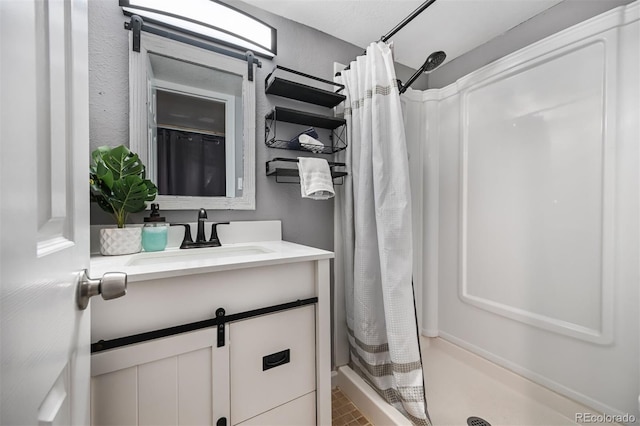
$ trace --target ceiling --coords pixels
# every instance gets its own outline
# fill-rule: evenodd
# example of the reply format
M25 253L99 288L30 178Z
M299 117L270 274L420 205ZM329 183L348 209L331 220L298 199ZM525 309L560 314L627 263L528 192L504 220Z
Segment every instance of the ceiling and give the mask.
M479 46L558 3L563 0L437 0L393 37L395 61L417 70L432 51L444 50L447 55L447 62ZM242 0L254 6L322 31L363 48L382 37L420 6L424 0Z

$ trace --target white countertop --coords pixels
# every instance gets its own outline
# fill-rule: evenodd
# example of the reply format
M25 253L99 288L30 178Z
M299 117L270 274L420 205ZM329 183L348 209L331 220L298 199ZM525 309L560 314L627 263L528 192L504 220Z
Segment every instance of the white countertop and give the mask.
M130 255L116 256L107 256L95 255L91 257L90 266L90 276L98 278L107 272L123 272L127 273L129 283L133 282L238 269L282 264L284 263L310 261L334 258L334 253L324 250L279 240L266 241L225 244L221 247L186 249L170 248L161 252L144 252ZM134 265L130 264L138 262L145 263Z

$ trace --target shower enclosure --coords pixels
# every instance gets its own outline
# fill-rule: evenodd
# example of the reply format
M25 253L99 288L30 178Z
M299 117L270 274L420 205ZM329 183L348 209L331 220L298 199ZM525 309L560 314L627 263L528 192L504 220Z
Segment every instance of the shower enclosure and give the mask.
M408 123L408 135L426 143L424 155L425 212L424 231L425 284L423 332L437 335L481 355L543 385L604 413L640 415L638 411L639 380L638 251L639 107L638 2L618 8L534 44L466 76L442 89L413 94L405 108L420 108L427 121L411 135L416 123Z
M640 338L639 292L640 104L640 7L637 2L614 9L500 59L443 88L424 91L408 91L402 97L405 120L414 211L415 255L419 261L414 277L420 299L420 332L427 336L439 336L598 411L613 415L632 415L639 420ZM344 358L339 330L336 326L336 365Z

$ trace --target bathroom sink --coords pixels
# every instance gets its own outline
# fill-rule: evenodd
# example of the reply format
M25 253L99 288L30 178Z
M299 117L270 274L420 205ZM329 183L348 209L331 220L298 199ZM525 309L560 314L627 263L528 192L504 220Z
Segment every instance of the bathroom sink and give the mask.
M267 267L284 263L313 261L333 257L332 253L324 250L300 245L282 240L281 223L277 221L244 221L242 222L232 222L219 230L224 245L217 247L182 249L178 248L183 238L183 230L173 227L169 229L167 250L158 252L147 252L118 256L105 256L95 253L91 256L90 269L91 276L99 277L114 271L127 273L128 284L145 281L236 270L247 268ZM99 236L95 234L91 241L97 242ZM95 227L96 234L99 227Z
M133 256L126 264L128 266L133 266L163 264L179 262L183 263L188 262L200 262L210 260L233 257L246 256L270 253L271 251L262 247L258 246L225 247L221 247L175 250L156 252L140 253Z

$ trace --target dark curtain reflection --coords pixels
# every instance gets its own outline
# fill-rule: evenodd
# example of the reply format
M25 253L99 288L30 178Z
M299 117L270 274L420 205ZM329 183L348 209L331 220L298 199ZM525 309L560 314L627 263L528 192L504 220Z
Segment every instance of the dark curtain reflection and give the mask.
M225 145L224 137L208 135L162 128L158 128L157 140L158 186L161 195L210 196L226 196Z

